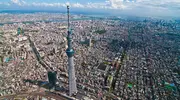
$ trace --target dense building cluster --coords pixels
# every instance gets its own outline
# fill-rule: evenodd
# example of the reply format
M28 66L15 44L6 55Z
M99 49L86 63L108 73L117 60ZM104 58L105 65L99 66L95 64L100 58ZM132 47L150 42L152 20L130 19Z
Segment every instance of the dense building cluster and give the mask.
M115 20L107 18L102 19L89 17L85 21L81 15L76 18L82 18L83 20L74 20L70 23L73 30L73 47L75 51L74 57L78 91L77 98L84 98L84 96L94 99L99 98L118 98L122 100L160 100L178 100L180 93L180 26L180 22L176 21L168 21L151 19L139 21L121 19ZM44 81L47 81L47 71L57 71L57 78L58 80L57 85L65 89L62 93L67 94L68 88L68 74L66 48L67 50L67 23L63 21L55 22L56 18L64 18L63 16L56 15L59 17L51 17L49 22L41 21L42 22L23 23L3 24L0 28L0 95L15 94L24 91L38 91L39 87L24 81L24 79ZM41 18L44 14L35 14L33 17ZM31 18L25 17L27 21ZM14 17L21 16L18 15Z

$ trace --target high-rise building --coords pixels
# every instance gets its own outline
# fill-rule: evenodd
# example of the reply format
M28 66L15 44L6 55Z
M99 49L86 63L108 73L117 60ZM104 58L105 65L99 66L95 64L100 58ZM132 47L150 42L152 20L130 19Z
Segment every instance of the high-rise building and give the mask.
M72 48L72 41L71 43L72 39L72 31L70 27L69 11L69 6L67 6L68 20L68 34L67 39L68 43L68 47L66 51L68 58L68 67L69 81L69 96L73 96L72 95L77 93L76 79L75 74L74 61L73 60L74 50Z

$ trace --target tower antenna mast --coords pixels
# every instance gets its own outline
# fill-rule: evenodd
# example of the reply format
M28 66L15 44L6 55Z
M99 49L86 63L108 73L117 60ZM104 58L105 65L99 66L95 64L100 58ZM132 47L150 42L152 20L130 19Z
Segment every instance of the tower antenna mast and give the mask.
M69 5L67 5L67 10L68 22L68 31L70 28L70 19L69 16L70 18L69 9Z

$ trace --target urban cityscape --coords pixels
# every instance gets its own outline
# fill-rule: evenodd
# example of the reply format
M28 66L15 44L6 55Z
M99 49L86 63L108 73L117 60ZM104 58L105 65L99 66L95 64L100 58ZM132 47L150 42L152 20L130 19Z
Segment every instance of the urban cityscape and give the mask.
M147 17L142 17L126 18L114 16L93 16L71 13L72 7L68 5L65 13L52 13L46 12L24 13L0 13L0 100L180 100L180 19L163 19Z

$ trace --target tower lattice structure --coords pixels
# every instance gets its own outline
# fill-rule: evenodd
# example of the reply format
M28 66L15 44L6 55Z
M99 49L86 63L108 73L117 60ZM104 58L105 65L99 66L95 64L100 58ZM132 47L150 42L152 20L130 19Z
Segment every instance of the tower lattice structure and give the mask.
M71 96L76 93L77 93L76 79L75 75L74 60L74 56L73 58L74 54L74 51L72 47L72 31L70 27L70 20L69 16L70 18L69 11L69 6L67 6L67 10L68 20L68 34L67 39L68 43L68 47L66 51L68 58L68 72L69 76L68 74L69 78L69 95Z

